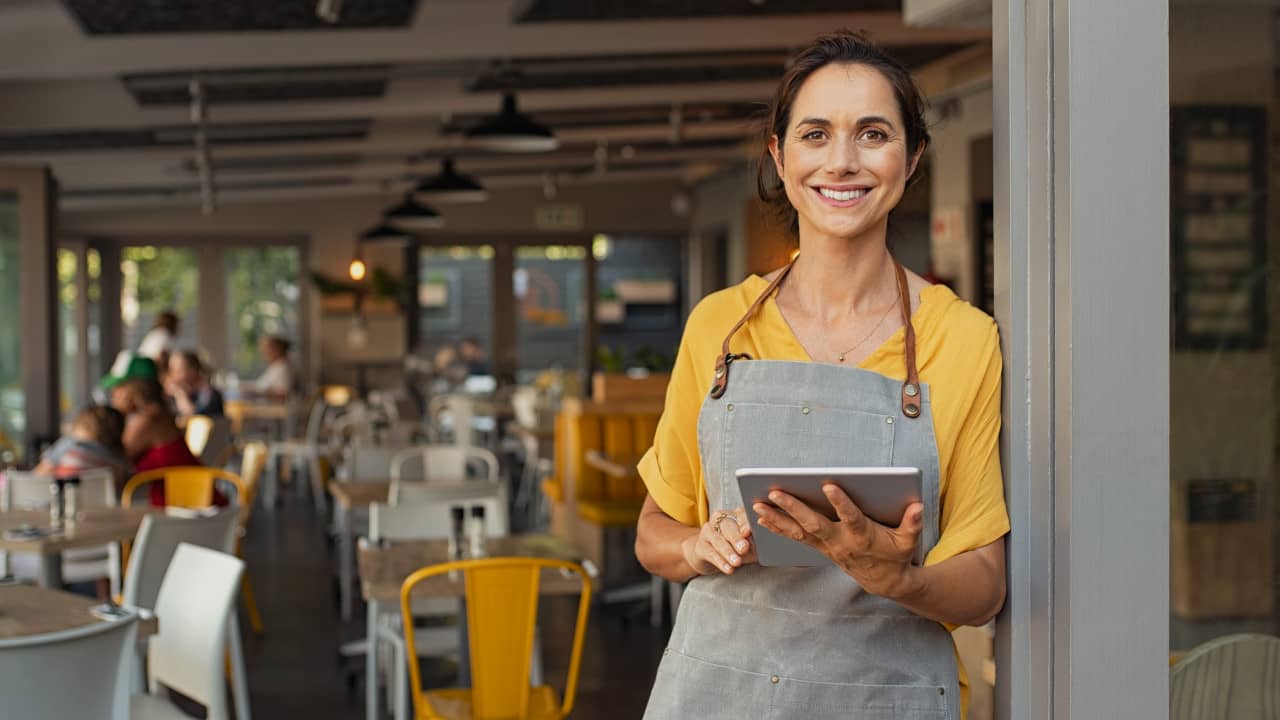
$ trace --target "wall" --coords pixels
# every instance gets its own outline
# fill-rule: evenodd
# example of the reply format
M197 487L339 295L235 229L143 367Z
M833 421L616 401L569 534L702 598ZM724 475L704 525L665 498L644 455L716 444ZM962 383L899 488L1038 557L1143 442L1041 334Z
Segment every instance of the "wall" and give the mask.
M950 101L935 102L935 108L940 116L931 132L933 140L930 156L931 213L933 221L931 244L934 271L938 276L953 281L953 286L959 296L972 302L976 301L976 271L975 263L976 221L974 202L973 171L972 144L974 140L992 134L992 93L988 90L982 90Z
M168 207L62 212L60 231L67 237L164 238L168 237L300 235L309 239L309 270L338 278L345 277L357 234L374 223L384 208L394 203L389 195L326 199L228 204L206 218L194 207ZM623 184L599 183L562 186L555 203L581 204L585 217L585 232L685 234L688 222L672 212L671 196L680 186L664 180ZM365 349L349 349L341 340L350 324L350 317L322 316L318 295L312 290L310 307L311 343L302 363L313 378L318 377L321 364L404 354L405 325L401 316L369 316L368 341ZM442 237L507 233L535 238L540 234L532 228L535 209L544 202L540 188L494 190L488 203L442 207L448 229L435 232ZM399 247L369 247L364 256L370 267L381 266L397 274L403 271L403 251Z

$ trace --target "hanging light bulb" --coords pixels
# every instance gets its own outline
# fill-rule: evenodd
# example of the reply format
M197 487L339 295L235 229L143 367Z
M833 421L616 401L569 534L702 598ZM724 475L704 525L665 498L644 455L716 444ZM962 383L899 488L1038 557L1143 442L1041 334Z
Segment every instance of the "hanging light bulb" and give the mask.
M559 141L548 127L540 124L518 110L515 95L511 93L504 93L500 113L486 117L477 124L466 131L465 135L468 141L474 146L501 152L547 152L559 148Z
M365 264L361 257L357 254L350 262L349 267L349 277L354 281L358 282L363 280L368 272Z

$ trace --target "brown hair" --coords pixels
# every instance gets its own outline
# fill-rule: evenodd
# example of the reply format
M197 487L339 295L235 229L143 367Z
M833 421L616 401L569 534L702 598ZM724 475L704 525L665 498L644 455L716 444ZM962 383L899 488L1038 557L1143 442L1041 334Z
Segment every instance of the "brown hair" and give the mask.
M123 414L109 406L97 405L90 405L81 410L72 421L72 427L83 431L90 435L95 441L107 448L123 452L123 442L122 438L125 422Z
M758 160L756 184L759 197L774 208L795 234L798 230L798 215L786 195L782 180L777 174L769 149L770 138L777 136L781 155L792 107L803 85L814 72L829 64L846 64L863 65L878 71L892 86L905 129L908 160L929 145L930 137L924 115L927 102L905 67L860 33L844 29L820 36L793 58L776 91L764 130L763 147ZM920 173L913 173L906 183L909 188L918 178Z
M165 328L170 332L176 334L179 320L177 314L172 310L166 310L157 314L153 326L159 328Z
M174 352L174 355L182 358L187 365L197 374L204 375L207 369L201 359L198 351L191 349L185 349Z
M167 408L163 389L159 382L152 378L132 378L121 383L117 387L128 393L130 397L140 405L157 405Z

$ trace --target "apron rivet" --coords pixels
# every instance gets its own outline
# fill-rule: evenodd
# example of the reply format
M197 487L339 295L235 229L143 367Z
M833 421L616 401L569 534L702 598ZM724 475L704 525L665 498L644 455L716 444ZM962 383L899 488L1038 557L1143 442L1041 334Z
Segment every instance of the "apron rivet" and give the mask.
M779 683L780 679L778 676L775 675L770 678L771 683L775 684Z
M894 421L892 417L886 417L886 424L893 425Z
M810 408L808 407L803 407L802 410L802 414L806 415L810 414Z
M939 694L941 695L945 695L945 689L943 688L939 688Z
M729 411L733 411L734 409L734 405L731 403L727 405L727 410Z
M719 379L723 377L725 373L723 367L715 369L715 378Z
M904 390L905 394L909 397L915 397L918 393L918 389L916 385L909 383L905 385Z

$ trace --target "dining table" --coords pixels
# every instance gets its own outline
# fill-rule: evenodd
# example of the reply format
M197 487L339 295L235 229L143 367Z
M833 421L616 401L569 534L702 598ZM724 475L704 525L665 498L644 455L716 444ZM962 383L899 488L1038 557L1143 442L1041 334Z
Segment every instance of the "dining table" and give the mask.
M62 591L13 582L0 583L0 640L14 639L59 632L108 621L94 614L91 610L102 603L95 599ZM149 613L140 621L138 629L139 638L148 637L158 632L158 619Z
M358 560L361 591L367 607L367 625L366 688L377 688L379 648L378 618L386 609L399 607L401 587L408 576L421 568L451 561L449 543L445 538L374 543L363 540L359 543ZM583 563L583 553L567 541L556 536L543 534L520 534L486 539L486 552L489 557L542 557ZM455 575L444 574L425 579L414 587L411 598L441 597L465 598L466 582L460 573ZM576 595L582 592L582 580L575 574L544 568L539 584L539 593L543 595ZM461 641L460 684L469 686L469 663L464 610L458 627L463 636ZM369 689L366 693L366 720L380 719L378 692ZM534 674L540 675L539 643L535 643Z
M15 553L32 553L39 558L39 571L36 579L41 588L58 589L62 586L62 551L133 540L144 516L157 509L146 507L98 507L81 510L74 517L63 522L60 528L52 528L50 514L47 510L12 509L0 512L0 551Z

